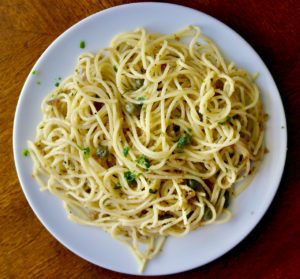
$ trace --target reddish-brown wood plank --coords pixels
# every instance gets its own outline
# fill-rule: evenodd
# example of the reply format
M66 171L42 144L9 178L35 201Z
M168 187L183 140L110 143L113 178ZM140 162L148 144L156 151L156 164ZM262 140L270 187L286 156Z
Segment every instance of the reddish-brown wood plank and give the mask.
M52 41L65 30L80 20L98 11L130 1L105 0L100 1L92 0L33 0L29 1L15 0L0 0L0 163L1 176L0 189L0 262L1 278L131 278L133 277L106 270L89 263L70 252L52 237L37 219L28 204L21 189L15 170L12 152L12 128L15 109L20 92L27 75L37 59ZM209 14L229 25L247 40L261 56L270 70L279 88L287 115L289 134L289 149L285 171L279 190L267 214L251 234L238 246L221 258L203 267L181 274L168 276L168 278L253 278L299 278L300 264L300 184L299 159L300 153L299 143L300 129L299 125L300 113L299 107L300 103L299 91L300 61L299 19L300 9L299 2L290 0L258 1L241 0L233 1L211 0L191 0L187 1L169 1L188 6Z

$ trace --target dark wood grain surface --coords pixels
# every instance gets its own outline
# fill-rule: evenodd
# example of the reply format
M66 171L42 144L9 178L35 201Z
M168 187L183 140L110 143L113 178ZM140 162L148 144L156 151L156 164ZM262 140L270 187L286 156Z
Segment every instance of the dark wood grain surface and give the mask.
M61 1L47 0L0 0L0 147L0 168L1 172L0 197L0 278L130 278L134 277L117 273L96 266L75 255L53 238L37 219L26 200L20 186L15 169L12 151L12 129L15 110L21 89L26 78L37 59L54 39L73 24L90 15L101 10L131 1L103 0L65 0ZM246 39L260 55L270 70L278 86L285 108L288 125L288 152L285 170L278 192L271 206L262 220L244 241L224 256L207 265L185 273L165 277L171 278L300 278L300 179L299 163L300 151L299 144L300 128L299 124L300 118L299 108L300 100L300 53L299 35L300 27L300 10L299 1L286 0L256 1L189 0L172 2L191 7L215 17L231 27Z

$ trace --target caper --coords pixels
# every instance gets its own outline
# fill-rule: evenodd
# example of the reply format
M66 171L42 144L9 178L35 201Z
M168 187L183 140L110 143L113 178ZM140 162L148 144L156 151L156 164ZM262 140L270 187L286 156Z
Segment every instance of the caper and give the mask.
M126 103L125 105L125 109L129 114L134 115L138 115L140 113L141 107L141 106L133 104L134 103Z
M187 179L187 185L195 191L199 191L200 189L200 184L197 180L193 179Z
M144 82L144 79L135 79L136 87L137 89L143 86Z
M191 144L191 135L187 134L183 135L179 140L177 146L179 149L183 149L186 145L187 146Z
M225 201L224 204L224 208L227 208L229 206L230 202L230 195L228 191L227 190L224 194Z
M208 207L206 207L204 211L203 220L208 220L212 218L212 212L210 208Z
M107 147L103 146L99 146L101 147L98 147L96 151L96 155L100 158L104 158L108 157L109 152Z

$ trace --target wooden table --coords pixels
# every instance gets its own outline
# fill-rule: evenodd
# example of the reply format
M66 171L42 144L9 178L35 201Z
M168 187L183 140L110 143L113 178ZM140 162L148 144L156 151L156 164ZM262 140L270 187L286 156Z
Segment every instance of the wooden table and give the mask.
M68 28L80 20L98 11L130 1L104 0L65 0L61 1L47 0L24 1L20 0L0 0L0 98L1 102L0 115L1 130L0 137L0 164L1 174L0 203L1 207L0 216L1 223L0 236L1 245L0 256L0 278L133 278L95 266L73 254L51 236L34 215L23 194L16 174L12 152L12 128L15 109L24 80L37 59L53 40ZM285 170L279 190L270 208L262 220L244 241L224 256L207 265L185 273L169 276L171 278L300 278L300 179L299 162L300 152L299 143L300 67L299 20L300 8L298 0L251 1L193 0L188 1L173 1L202 11L215 17L231 27L241 35L255 48L269 68L279 88L286 112L289 132L289 149Z

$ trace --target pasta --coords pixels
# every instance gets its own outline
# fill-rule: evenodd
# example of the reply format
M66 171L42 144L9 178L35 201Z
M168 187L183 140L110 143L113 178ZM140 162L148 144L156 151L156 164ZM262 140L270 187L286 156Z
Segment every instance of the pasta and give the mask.
M74 72L43 100L42 107L44 118L37 128L36 141L27 141L30 153L34 161L33 174L43 190L47 190L62 199L69 218L77 223L100 227L129 247L140 263L142 272L147 262L159 253L167 236L181 237L204 225L228 221L232 215L227 208L231 199L244 189L257 170L264 153L264 123L266 119L254 79L245 71L226 61L213 41L203 35L198 27L190 26L173 34L165 35L147 32L143 28L117 35L112 41L110 47L102 49L96 54L85 52L80 55ZM236 187L238 181L246 181L242 187Z

